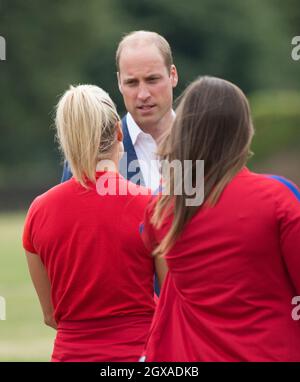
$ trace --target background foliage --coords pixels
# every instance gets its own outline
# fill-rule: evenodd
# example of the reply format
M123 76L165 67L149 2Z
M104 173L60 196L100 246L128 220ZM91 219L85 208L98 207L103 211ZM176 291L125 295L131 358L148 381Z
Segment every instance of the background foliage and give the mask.
M257 158L253 162L255 167L275 154L299 149L299 115L300 63L291 60L291 38L299 33L300 11L296 0L281 2L277 0L251 0L247 2L215 0L105 0L73 1L43 0L39 1L1 0L0 5L0 32L7 40L7 61L0 63L0 132L0 208L25 208L34 195L48 188L59 181L61 170L61 160L54 139L53 118L54 108L59 96L70 84L87 83L98 84L108 91L117 104L121 114L125 110L117 86L114 59L115 50L121 35L132 30L145 29L158 31L168 39L173 49L174 57L180 76L180 82L174 96L179 95L186 85L201 74L217 75L237 83L251 98L257 128L264 130L257 133ZM299 176L292 171L285 174L299 181Z

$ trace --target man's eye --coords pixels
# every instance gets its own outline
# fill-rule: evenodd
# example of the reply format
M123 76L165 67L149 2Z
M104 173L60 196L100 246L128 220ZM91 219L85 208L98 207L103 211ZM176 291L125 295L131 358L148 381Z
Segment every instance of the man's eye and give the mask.
M129 86L134 86L138 83L135 81L127 81L125 84Z
M158 81L160 79L156 77L153 78L149 78L148 81L148 82L153 83Z

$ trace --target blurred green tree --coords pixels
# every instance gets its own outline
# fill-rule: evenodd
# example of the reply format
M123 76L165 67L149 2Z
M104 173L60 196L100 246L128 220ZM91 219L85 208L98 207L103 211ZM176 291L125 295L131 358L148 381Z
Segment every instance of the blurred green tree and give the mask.
M247 2L233 0L229 3L222 0L162 0L91 0L84 2L77 0L42 0L38 2L33 0L0 0L0 34L6 38L7 61L0 61L0 132L0 192L5 189L10 194L12 189L45 189L60 180L60 156L54 142L53 114L58 98L71 84L94 83L108 91L117 104L121 115L124 111L124 106L117 87L115 68L115 50L122 35L130 31L140 29L155 30L167 38L172 47L176 64L179 71L180 81L175 93L177 97L188 83L201 74L215 75L232 81L237 84L247 93L262 91L300 91L300 64L291 60L291 38L299 33L300 11L297 0L288 0L282 3L277 0L251 0ZM264 156L260 153L277 150L276 133L267 138L263 136L257 146L257 160L263 160ZM280 141L286 143L286 147L300 145L295 126L292 134L284 131ZM268 107L268 102L257 95L253 108L254 112ZM281 121L279 126L289 126L290 122ZM289 101L285 101L285 108L289 106ZM298 127L298 118L293 124Z

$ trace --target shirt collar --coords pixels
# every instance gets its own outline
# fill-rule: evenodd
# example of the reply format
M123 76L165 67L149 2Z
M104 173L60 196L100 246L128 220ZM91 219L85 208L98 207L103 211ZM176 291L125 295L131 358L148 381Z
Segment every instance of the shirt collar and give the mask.
M127 113L126 119L127 121L127 125L130 137L133 145L135 145L136 142L139 135L143 133L143 132L136 123L130 113Z

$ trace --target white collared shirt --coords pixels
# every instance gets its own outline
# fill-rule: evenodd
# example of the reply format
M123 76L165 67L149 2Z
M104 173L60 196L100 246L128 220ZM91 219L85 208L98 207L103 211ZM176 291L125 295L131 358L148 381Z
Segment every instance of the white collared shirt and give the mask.
M150 188L152 191L156 191L158 189L160 182L159 161L156 154L157 150L157 145L155 141L151 135L146 133L141 130L134 120L130 113L127 113L126 119L127 123L128 131L138 159L139 161L140 167L146 187Z

